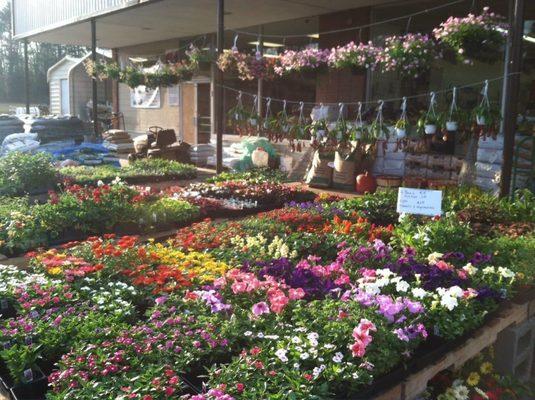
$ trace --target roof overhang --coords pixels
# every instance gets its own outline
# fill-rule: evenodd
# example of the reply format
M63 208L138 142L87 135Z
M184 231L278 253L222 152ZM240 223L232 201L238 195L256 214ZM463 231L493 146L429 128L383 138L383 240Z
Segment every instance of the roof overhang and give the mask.
M184 37L189 37L211 33L216 31L217 0L149 0L126 7L115 8L95 15L88 15L44 28L16 36L17 39L27 38L32 41L87 46L91 46L91 18L96 20L97 45L102 48L118 48ZM300 18L310 17L350 9L385 3L392 0L225 0L225 29L235 29Z

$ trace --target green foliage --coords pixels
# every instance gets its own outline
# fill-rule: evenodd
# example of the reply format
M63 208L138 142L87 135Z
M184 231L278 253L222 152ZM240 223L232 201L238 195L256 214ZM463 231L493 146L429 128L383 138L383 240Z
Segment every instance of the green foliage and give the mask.
M400 223L396 226L395 233L395 240L400 247L410 247L415 249L417 254L424 258L433 252L438 252L443 253L460 251L466 254L473 253L479 249L474 248L473 235L469 224L458 219L454 214L449 213L438 219L421 218L408 215L402 218Z
M56 171L52 163L51 157L44 153L29 154L17 152L13 152L0 159L0 195L20 195L37 191L47 190L53 187L56 182Z
M399 216L396 210L397 198L397 191L393 190L379 191L375 193L340 201L337 205L337 207L349 213L357 212L367 219L372 223L385 226L391 224L395 224L397 221Z
M30 369L35 369L37 360L39 356L39 346L33 345L29 346L16 344L10 347L0 350L0 357L4 362L15 384L17 384L24 381L24 371Z
M210 178L205 181L208 183L227 182L229 181L246 180L252 183L275 182L285 182L287 179L287 174L279 170L272 169L266 168L256 168L247 171L241 172L224 172L220 174Z
M196 177L196 168L192 165L180 163L176 161L161 159L147 158L134 161L121 168L117 168L109 165L104 165L93 167L87 166L65 167L60 169L61 174L74 183L83 185L90 184L96 184L98 181L109 182L118 177L123 180L133 177L164 177L168 176L173 178L188 179Z

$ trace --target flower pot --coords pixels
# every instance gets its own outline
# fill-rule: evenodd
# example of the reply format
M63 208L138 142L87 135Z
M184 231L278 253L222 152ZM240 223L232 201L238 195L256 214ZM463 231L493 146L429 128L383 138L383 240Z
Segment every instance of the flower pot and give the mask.
M21 399L40 399L44 398L48 387L48 379L39 368L33 368L32 371L33 378L27 381L23 381L10 388L10 392L14 400Z
M256 119L249 119L249 124L254 127L256 127L258 122L257 121Z
M5 319L12 318L16 316L16 310L8 299L0 299L0 319Z
M459 130L458 129L458 122L454 121L447 121L446 124L446 130L451 132Z
M398 139L401 139L406 137L406 129L402 128L395 128L395 132Z
M486 124L486 120L485 116L481 115L477 115L476 117L476 121L477 125L481 126L485 126Z
M425 128L425 133L428 135L432 135L436 134L437 128L438 127L434 124L426 124L424 130Z
M367 171L363 174L361 174L356 177L356 189L357 193L361 194L368 193L374 193L377 187L377 182L375 178Z
M316 136L317 140L321 140L325 135L325 130L319 130L316 132Z
M360 131L356 131L354 135L355 140L359 140L362 139L362 131L358 130Z

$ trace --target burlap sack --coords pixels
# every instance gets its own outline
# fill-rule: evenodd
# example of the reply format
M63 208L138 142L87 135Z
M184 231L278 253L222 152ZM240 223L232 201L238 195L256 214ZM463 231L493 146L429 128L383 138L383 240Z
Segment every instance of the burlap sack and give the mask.
M344 155L337 151L335 154L333 176L333 187L342 190L355 191L355 175L356 167L355 154L353 153Z
M313 159L306 178L306 183L313 187L330 187L332 182L333 170L329 164L332 162L332 158L326 155L322 155L317 149L314 154Z

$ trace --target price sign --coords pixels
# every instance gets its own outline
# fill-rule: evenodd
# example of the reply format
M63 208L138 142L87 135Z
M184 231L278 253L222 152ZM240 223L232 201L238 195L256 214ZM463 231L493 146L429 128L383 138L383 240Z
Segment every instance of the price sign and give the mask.
M431 216L442 215L442 191L436 190L429 190L406 188L399 188L398 194L397 209L397 213L404 213Z

